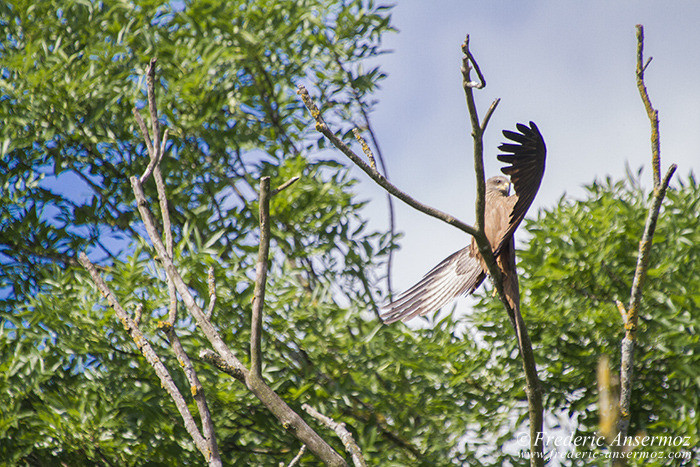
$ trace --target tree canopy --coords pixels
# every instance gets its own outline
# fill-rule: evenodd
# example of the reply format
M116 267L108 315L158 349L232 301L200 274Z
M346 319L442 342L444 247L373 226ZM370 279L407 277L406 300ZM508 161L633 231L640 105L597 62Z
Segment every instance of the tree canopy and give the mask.
M126 465L181 465L206 463L191 441L170 398L75 256L86 250L128 311L141 313L142 327L186 395L191 393L159 324L167 313L169 299L162 266L152 255L127 178L143 172L149 158L131 109L147 107L144 78L150 58L157 57L160 124L170 131L163 169L175 238L173 258L199 302L209 299L208 270L213 267L217 299L212 318L228 344L247 364L258 231L257 180L268 175L275 187L298 175L299 181L271 200L271 261L265 305L263 375L277 393L299 413L304 402L347 426L371 465L526 464L512 438L526 416L521 370L505 314L485 292L472 315L447 317L422 330L382 325L376 318L384 260L394 246L389 233L369 230L348 168L321 151L323 145L295 93L298 82L312 82L316 98L331 111L344 133L373 106L372 95L385 75L366 60L382 54L381 37L392 31L390 9L369 0L60 2L48 1L0 4L0 400L0 458L11 464ZM622 329L614 300L628 295L647 196L637 180L594 182L583 201L565 200L526 223L531 239L519 252L524 311L542 374L548 413L565 413L583 434L596 430L597 412L594 369L601 354L617 358ZM631 433L676 433L698 437L698 234L694 216L700 204L697 182L691 176L669 192L659 223L643 310ZM274 465L291 462L301 445L242 384L204 361L194 358L212 412L221 454L226 465ZM184 348L193 356L208 345L191 318L182 312L176 327ZM340 453L344 446L328 429L314 425ZM146 196L157 205L156 187L146 184ZM319 462L307 452L302 465Z

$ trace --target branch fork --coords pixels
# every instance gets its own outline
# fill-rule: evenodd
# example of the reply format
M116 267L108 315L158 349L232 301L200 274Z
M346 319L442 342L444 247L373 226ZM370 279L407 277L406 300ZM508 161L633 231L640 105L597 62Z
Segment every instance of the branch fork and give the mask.
M644 80L644 76L652 58L644 59L644 29L642 25L636 25L637 46L636 75L636 83L650 123L651 135L651 145L653 176L653 194L651 203L649 207L644 229L639 246L638 256L628 305L626 310L621 302L617 300L617 306L624 320L625 336L621 344L620 387L618 432L621 437L627 436L629 426L634 360L634 350L636 339L639 309L656 225L662 203L671 178L677 168L676 164L672 164L662 180L660 170L660 147L658 110L653 108Z

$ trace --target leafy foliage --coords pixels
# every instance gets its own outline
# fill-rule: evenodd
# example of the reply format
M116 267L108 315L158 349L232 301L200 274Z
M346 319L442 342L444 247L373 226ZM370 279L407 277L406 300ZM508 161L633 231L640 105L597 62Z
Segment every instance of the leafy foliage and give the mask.
M527 220L526 227L531 237L523 252L519 250L523 314L529 328L544 390L545 408L551 414L567 414L581 436L595 434L599 423L596 369L600 357L607 354L613 364L620 361L620 343L624 335L624 326L614 300L628 303L638 246L644 226L649 199L638 179L630 176L627 180L596 182L587 187L587 198L581 201L561 200L555 208L539 212L538 220ZM697 212L700 202L698 184L692 175L677 187L669 189L658 221L642 303L636 349L630 434L654 436L688 436L697 441L700 422L697 411L700 391L700 293L700 234L696 218L688 213ZM517 348L514 342L501 340L510 330L508 320L493 321L500 311L497 303L483 296L478 312L468 319L484 336L487 345L503 358ZM503 400L518 396L523 378L516 364L506 367L515 385L501 388ZM656 446L644 448L650 453L662 450ZM581 465L591 464L587 458ZM675 447L688 452L689 448Z
M143 75L151 57L158 56L158 74L163 90L159 98L163 123L171 129L171 154L165 163L175 224L200 223L202 231L224 230L224 238L252 230L247 205L251 193L244 193L238 203L224 202L233 191L246 190L265 165L278 166L289 155L305 155L312 146L307 140L309 124L295 92L299 80L313 80L328 106L350 115L376 87L383 75L377 71L346 73L339 64L353 65L380 52L379 36L391 29L386 9L365 1L342 2L323 0L210 2L116 1L102 2L16 2L0 6L1 39L0 58L0 105L3 188L0 212L2 231L22 234L1 236L2 269L0 288L11 288L11 295L20 299L31 293L51 262L69 263L73 252L89 247L111 259L120 254L111 251L116 238L120 247L138 235L127 174L141 173L148 160L132 114L132 107L145 105ZM358 82L358 99L351 98L346 89L350 78ZM209 218L201 218L203 206Z
M381 34L392 30L387 8L362 0L127 2L102 2L16 2L0 5L0 140L2 144L0 206L0 295L3 411L0 426L0 457L11 462L48 463L136 463L138 459L164 465L201 462L158 383L107 309L73 258L78 251L88 250L93 258L102 257L103 271L128 310L142 304L145 330L165 356L168 348L154 326L167 304L160 267L150 259L135 212L127 176L142 172L148 159L130 109L145 106L143 74L150 57L158 56L160 122L170 130L169 154L163 162L177 246L174 257L194 290L207 299L206 269L215 264L220 301L215 318L241 353L249 324L252 268L257 237L256 180L269 174L275 187L295 175L303 179L273 201L275 262L269 288L288 287L277 297L270 293L270 317L290 309L292 278L317 296L344 294L348 303L371 310L374 285L369 259L379 262L389 247L386 237L365 230L346 170L334 161L308 159L315 145L305 111L295 95L297 81L313 81L326 105L341 115L352 115L370 96L384 75L376 69L362 72L361 61L379 54ZM223 450L230 462L248 466L252 459L290 458L292 440L244 390L205 365L200 368L203 379L221 391L213 394ZM187 316L177 325L187 348L194 356L203 343ZM269 362L289 361L291 336L280 334L269 354ZM147 195L155 199L154 187L146 186ZM288 317L277 320L286 332Z

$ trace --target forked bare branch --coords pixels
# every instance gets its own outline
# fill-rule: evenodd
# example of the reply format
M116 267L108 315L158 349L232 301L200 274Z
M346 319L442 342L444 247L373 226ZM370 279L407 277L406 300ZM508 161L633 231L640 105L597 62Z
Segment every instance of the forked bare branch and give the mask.
M209 460L210 454L208 442L200 432L188 407L186 401L175 384L169 372L136 323L123 308L116 297L85 253L81 252L78 257L81 265L87 270L98 289L113 309L126 330L144 357L153 368L160 381L162 386L168 393L175 404L183 420L186 429L200 452Z
M642 292L648 267L653 238L661 206L671 179L677 167L675 163L671 165L662 180L660 176L660 147L658 110L654 109L651 103L644 79L644 74L649 63L650 59L645 62L643 53L644 43L644 30L642 25L636 25L637 55L636 70L637 86L651 126L651 138L653 177L654 181L653 194L639 248L636 266L627 310L619 303L618 308L623 316L625 329L625 337L622 342L620 377L620 392L619 407L620 413L618 425L619 432L622 437L626 436L629 428L634 359L634 351Z

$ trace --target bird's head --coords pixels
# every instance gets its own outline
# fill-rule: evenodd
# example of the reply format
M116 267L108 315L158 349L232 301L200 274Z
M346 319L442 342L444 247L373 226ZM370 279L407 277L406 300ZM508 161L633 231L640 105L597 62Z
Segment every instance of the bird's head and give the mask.
M504 196L509 196L510 192L510 186L511 184L508 178L504 176L496 176L489 178L486 182L486 191L498 192Z

